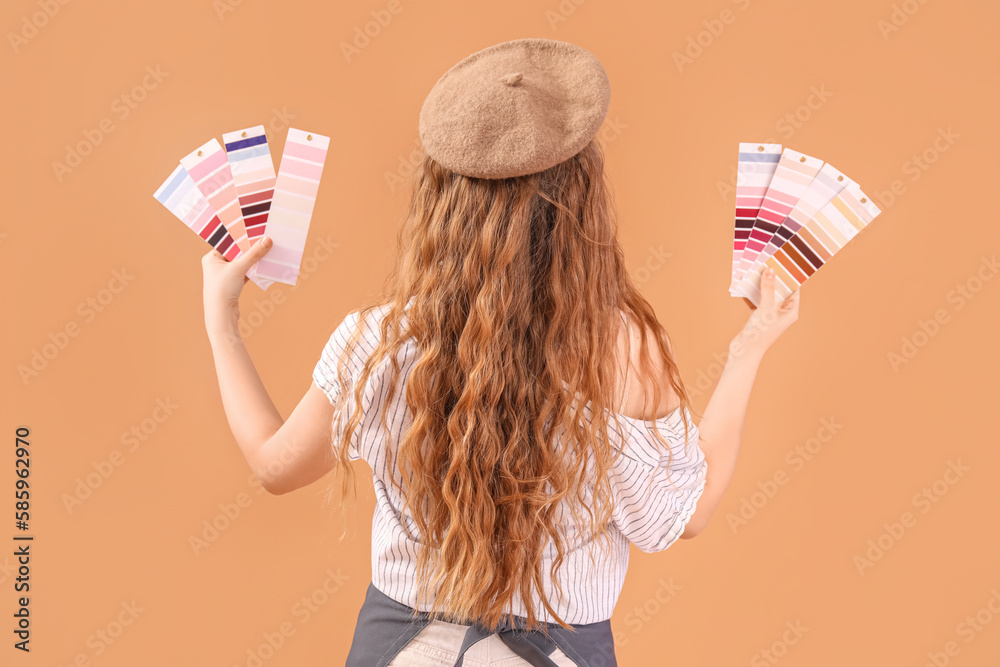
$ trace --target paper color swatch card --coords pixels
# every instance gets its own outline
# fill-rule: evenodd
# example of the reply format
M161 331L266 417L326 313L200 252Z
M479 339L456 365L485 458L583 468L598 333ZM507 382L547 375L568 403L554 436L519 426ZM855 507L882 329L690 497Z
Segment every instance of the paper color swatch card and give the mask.
M776 274L776 294L778 299L784 298L800 286L870 223L881 211L856 184L851 183L771 257L764 264L774 269Z
M273 239L274 245L257 265L259 275L277 281L295 285L301 264L307 234L330 141L329 137L296 129L289 128L276 180L275 189L267 225L267 235Z
M276 177L263 124L258 126L223 134L223 140L248 238L252 241L263 235L273 195Z
M778 144L762 144L740 143L737 170L736 197L736 209L733 254L733 271L730 292L735 295L734 290L739 282L738 273L739 264L748 238L756 220L782 152L782 146Z
M803 154L786 147L783 151L760 208L737 268L737 278L742 278L759 254L766 246L777 229L794 207L822 166L824 161Z
M240 249L182 165L178 165L173 172L154 194L154 197L192 230L230 261L240 254Z
M181 163L191 176L199 189L209 202L215 212L243 251L248 249L249 245L231 170L225 153L217 139L213 138L197 149L181 159Z
M759 304L761 275L765 267L774 268L777 276L777 295L780 300L790 294L826 263L881 212L853 180L824 161L775 144L740 143L738 157L733 271L730 286L730 295L748 298L755 305ZM747 234L747 221L757 206L758 211ZM774 164L773 171L768 175L769 164ZM778 150L781 158L774 163ZM750 165L764 165L760 170ZM746 242L740 242L745 233Z

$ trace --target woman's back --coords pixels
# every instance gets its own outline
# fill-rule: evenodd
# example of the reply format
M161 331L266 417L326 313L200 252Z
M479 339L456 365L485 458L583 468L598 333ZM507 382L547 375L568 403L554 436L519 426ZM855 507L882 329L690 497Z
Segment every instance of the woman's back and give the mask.
M655 376L641 379L636 328L624 329L624 318L615 353L626 356L627 340L633 340L629 378L619 378L617 395L623 438L617 435L612 424L609 434L613 445L622 451L610 470L610 482L615 500L611 526L598 544L591 539L590 525L578 525L565 502L556 508L556 521L565 536L565 557L556 577L565 596L560 600L548 574L556 552L553 542L546 542L541 567L546 595L561 619L570 624L592 623L609 619L622 587L628 563L629 540L646 552L664 550L680 536L704 486L706 464L697 443L699 434L689 415L682 415L676 394L661 384L661 400L657 408L648 407L643 420L643 401L650 402ZM372 469L376 501L372 527L372 576L375 587L396 601L426 612L430 607L417 605L417 546L421 537L411 514L405 510L400 488L390 482L390 474L402 485L398 468L389 465L389 457L413 419L405 403L407 377L422 353L412 338L402 341L397 357L401 367L393 400L386 404L392 372L389 358L371 372L363 392L362 418L352 437L350 459L363 458ZM358 327L359 313L351 313L333 333L314 372L315 383L333 398L336 388L336 362L357 327L363 331L346 368L355 376L379 340L378 322L386 308L371 310L363 326ZM669 466L666 452L646 429L654 419L673 456ZM584 504L593 502L593 480L588 478L580 490ZM536 616L553 623L555 619L539 604L533 609ZM528 616L522 602L515 597L512 603L515 616ZM663 368L654 346L650 346L653 368ZM354 409L353 391L349 391L346 412ZM688 422L688 447L684 447L684 419ZM380 420L383 409L386 415L386 427ZM583 413L590 419L589 407Z

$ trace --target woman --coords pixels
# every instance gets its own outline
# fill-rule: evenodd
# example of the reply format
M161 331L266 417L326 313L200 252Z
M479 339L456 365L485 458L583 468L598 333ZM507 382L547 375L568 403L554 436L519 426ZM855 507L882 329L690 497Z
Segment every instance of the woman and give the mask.
M254 368L238 333L238 300L248 268L271 247L266 238L230 263L214 250L204 257L205 317L227 418L246 460L270 493L284 494L343 468L343 494L353 478L352 460L363 459L371 466L377 501L372 533L372 581L359 617L347 665L616 665L609 620L624 581L630 542L650 553L702 532L731 480L752 383L765 351L798 316L798 292L779 304L773 299L773 274L762 277L763 300L733 341L724 371L697 427L665 330L627 274L597 131L606 113L609 88L600 63L585 49L554 40L513 40L465 58L438 81L421 110L421 138L426 153L414 176L412 200L397 242L398 257L382 298L346 316L332 334L313 372L313 384L286 421L277 411Z

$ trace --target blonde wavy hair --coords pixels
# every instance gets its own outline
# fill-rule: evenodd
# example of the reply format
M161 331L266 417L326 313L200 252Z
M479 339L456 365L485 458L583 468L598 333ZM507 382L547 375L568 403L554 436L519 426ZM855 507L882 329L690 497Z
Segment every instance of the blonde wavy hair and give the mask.
M334 418L336 469L344 468L341 501L354 478L347 449L361 419L363 393L369 375L388 357L394 367L385 404L392 402L400 370L396 354L403 341L412 336L422 353L405 382L405 399L414 420L396 446L402 487L392 476L417 526L419 600L432 600L431 617L495 627L505 616L513 616L511 603L518 595L528 611L527 628L546 628L535 614L536 598L562 627L571 627L559 617L543 590L542 556L548 540L556 545L550 575L558 596L563 594L556 575L567 550L555 509L564 501L571 504L574 519L581 526L581 509L588 514L592 541L603 537L611 520L612 502L609 474L617 449L609 439L609 417L619 426L614 397L621 394L622 367L616 353L623 313L641 322L640 361L647 377L655 376L646 346L648 329L667 370L667 379L686 410L690 404L664 330L629 276L618 239L612 192L605 173L603 149L595 139L573 157L540 173L492 181L455 174L425 155L412 176L410 206L397 238L396 258L380 297L359 309L361 323L374 308L387 308L380 327L380 341L354 380L355 407L342 430L336 429L345 401L341 399ZM359 327L337 366L342 397L347 394L345 363L361 335ZM593 508L584 504L583 487L593 484ZM660 383L654 383L653 405L660 405ZM653 422L655 439L672 454ZM392 464L391 437L386 441L386 459ZM590 406L591 419L582 419L584 406Z

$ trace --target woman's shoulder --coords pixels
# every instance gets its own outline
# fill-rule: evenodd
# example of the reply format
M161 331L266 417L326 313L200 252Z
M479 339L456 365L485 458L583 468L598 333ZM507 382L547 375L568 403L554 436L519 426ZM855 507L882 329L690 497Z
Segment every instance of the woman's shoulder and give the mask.
M654 420L666 416L675 411L680 405L680 399L669 383L667 360L661 355L651 329L646 324L641 325L632 315L622 312L621 323L616 351L622 372L627 372L627 376L618 378L619 391L615 393L620 396L619 413L633 419ZM651 369L651 374L643 369L640 356L642 328L646 328L646 339ZM660 400L656 405L652 405L654 398L654 390L658 385L660 392ZM672 356L673 352L669 339L666 339L667 353Z

